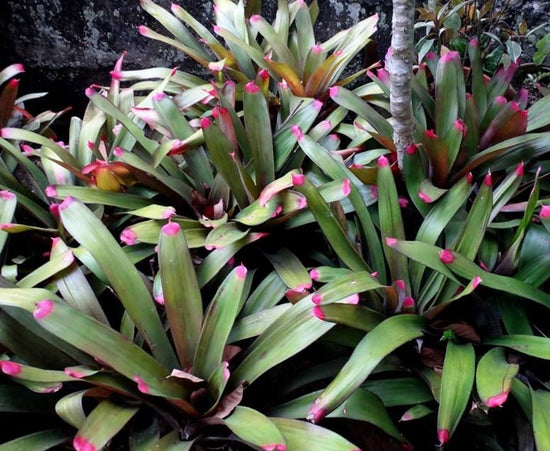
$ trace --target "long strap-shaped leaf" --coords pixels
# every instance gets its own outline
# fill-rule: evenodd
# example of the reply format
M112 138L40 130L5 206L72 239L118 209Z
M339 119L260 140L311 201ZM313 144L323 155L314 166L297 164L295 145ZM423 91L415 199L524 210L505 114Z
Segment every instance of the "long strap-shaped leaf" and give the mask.
M185 237L178 223L172 221L162 228L159 239L159 262L163 293L171 334L175 344L180 363L184 369L190 366L199 340L200 329L202 324L202 299L192 260Z
M550 295L528 284L514 278L499 275L485 271L473 262L460 254L450 250L445 250L425 243L408 241L390 240L390 245L397 250L412 259L443 274L452 280L458 280L454 277L453 273L462 278L469 280L479 277L483 285L496 290L503 291L522 297L526 298L550 308Z
M306 196L309 208L313 214L325 236L338 256L351 269L356 271L365 270L369 270L368 266L357 252L334 215L330 208L316 188L304 175L295 175L293 178L295 189ZM349 190L349 179L342 182L342 190Z
M359 387L381 360L403 344L422 335L423 331L424 320L420 317L415 315L399 315L387 319L378 325L361 340L347 362L335 378L315 401L309 410L308 419L313 422L318 422L340 405Z
M330 430L298 420L272 417L270 419L281 432L286 441L288 450L303 450L310 449L313 444L315 451L359 451L358 447L341 436Z
M443 368L441 385L440 404L437 421L438 437L440 441L440 445L444 445L449 440L460 420L470 398L471 390L473 385L475 372L475 354L472 345L469 343L460 345L450 341L447 346Z
M321 322L316 318L312 316L313 298L324 305L332 303L349 296L369 290L381 288L380 283L366 272L354 272L322 287L317 293L306 297L280 315L256 340L241 363L235 370L232 376L232 381L235 386L244 380L252 382L266 371L307 347L335 325Z
M265 416L261 413L253 409L242 406L237 406L232 414L228 417L224 419L224 422L229 429L240 438L245 441L266 450L286 450L286 441L281 433L275 425Z
M101 221L83 204L72 197L68 197L60 206L60 217L66 229L95 259L108 279L137 328L141 331L153 353L166 368L176 368L178 364L159 317L152 299L142 279L137 270Z
M245 285L247 270L242 264L231 272L223 282L209 305L194 358L193 370L196 375L205 379L209 377L219 364L221 363L224 349L229 335L236 317L238 313Z
M183 400L186 393L182 386L166 378L169 374L167 369L142 349L112 329L70 307L47 290L39 289L0 289L0 305L14 306L32 312L35 319L45 329L75 347L101 361L116 371L137 383L139 390L143 393L168 397L171 401L182 405L188 412L193 413L194 409Z
M385 156L381 156L378 160L377 182L379 195L378 202L379 217L383 243L387 237L393 237L399 239L404 239L405 235L402 215L392 171L388 160ZM402 280L405 284L407 293L410 293L408 262L406 257L397 253L397 252L386 244L383 244L383 248L393 280Z
M125 405L106 399L94 408L80 428L73 440L73 445L75 449L101 449L122 429L139 410L138 406Z
M50 429L37 432L23 436L0 445L0 449L7 451L24 450L43 451L51 449L59 445L60 446L71 438L68 430L56 429Z

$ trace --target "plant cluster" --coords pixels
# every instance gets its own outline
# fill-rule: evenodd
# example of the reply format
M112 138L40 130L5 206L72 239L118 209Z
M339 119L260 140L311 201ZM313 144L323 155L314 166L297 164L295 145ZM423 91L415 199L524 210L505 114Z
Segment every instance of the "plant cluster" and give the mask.
M530 106L526 93L510 87L517 63L487 74L477 39L468 41L468 67L455 50L422 53L412 81L416 142L407 151L402 172L397 168L389 116L387 71L380 67L349 74L345 69L375 33L377 17L371 17L319 44L312 31L319 5L281 1L273 23L247 11L242 1L216 0L213 33L176 3L169 11L148 0L140 5L164 27L168 35L140 26L140 34L175 46L210 72L209 80L173 68L123 69L124 55L116 62L109 86L91 86L85 93L91 99L83 118L72 117L67 143L57 141L49 126L56 115L49 112L20 124L7 123L20 104L11 81L0 95L0 245L4 255L0 281L0 411L12 414L32 414L41 421L24 422L2 449L47 449L72 445L75 450L117 449L208 450L212 449L327 450L370 449L372 439L363 426L371 423L389 448L484 446L488 449L521 449L534 440L539 450L550 447L548 371L545 361L550 359L547 321L550 298L546 288L550 272L550 203L546 197L550 139L549 96ZM21 69L11 67L0 73L2 84ZM517 425L501 432L499 424Z

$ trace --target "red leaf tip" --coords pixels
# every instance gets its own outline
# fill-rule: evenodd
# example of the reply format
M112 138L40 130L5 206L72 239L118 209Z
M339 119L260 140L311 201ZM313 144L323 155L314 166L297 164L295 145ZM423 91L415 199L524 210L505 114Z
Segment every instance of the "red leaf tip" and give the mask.
M137 235L132 229L128 228L126 228L121 232L120 236L120 240L127 245L132 245L136 244L137 240Z
M96 447L86 439L85 438L80 436L76 436L73 441L73 446L76 451L96 451Z
M449 264L453 262L454 260L454 256L451 250L447 249L445 249L440 251L439 256L440 261L445 264Z
M243 280L241 279L245 279L248 269L242 264L235 269L237 278Z
M143 378L137 375L136 374L133 378L134 382L136 382L138 386L138 390L143 393L147 394L150 390L148 385Z
M317 423L321 421L326 415L328 411L324 408L319 406L318 404L314 403L310 409L309 410L306 419L311 422L313 423Z
M491 172L488 172L484 179L484 184L488 186L492 186L492 179Z
M523 162L519 163L515 170L516 177L517 176L523 176L524 174L524 162L522 161Z
M179 224L175 222L169 222L162 227L161 232L166 235L168 236L172 236L177 235L181 228Z
M344 196L348 196L351 192L351 182L349 178L347 178L343 181L342 186L342 192Z
M312 309L311 315L312 313L312 316L317 318L321 320L323 320L325 319L325 315L323 311L321 306L317 305Z
M208 118L205 117L200 120L200 124L202 129L206 129L212 125L212 121Z
M403 279L399 279L394 281L394 285L399 289L401 290L405 290L406 289L406 285L404 280Z
M508 397L508 392L503 392L499 394L489 398L486 403L487 407L491 408L498 407L505 403Z
M304 138L304 135L301 129L298 125L292 125L291 130L292 134L300 141Z
M36 303L35 308L33 312L33 316L36 320L40 320L45 318L53 311L54 305L53 301L49 299L45 299Z
M383 168L388 166L389 165L389 161L387 157L383 156L380 156L377 161L377 164L379 168Z
M292 184L295 186L300 186L304 184L305 182L305 175L303 174L292 174Z
M403 309L410 309L414 307L415 306L415 302L413 297L408 296L404 298L402 306Z
M542 219L546 219L550 218L550 205L543 205L539 214L540 218Z
M21 367L18 363L7 360L1 360L0 363L0 370L5 374L10 376L14 376L18 375L21 371Z
M122 75L120 71L112 70L114 71L110 71L110 74L112 78L116 80L120 80L122 79Z
M425 136L430 139L436 139L437 137L437 136L434 131L435 130L430 129L428 131L427 129L424 133Z
M413 143L406 147L406 152L408 155L412 155L416 153L418 149L418 147Z
M322 301L322 294L317 292L315 293L314 293L311 299L314 304L316 305L320 305Z
M450 437L450 433L448 429L442 429L438 431L438 438L441 446L445 444L449 441Z
M254 94L260 92L260 88L252 81L245 85L245 90L247 93Z

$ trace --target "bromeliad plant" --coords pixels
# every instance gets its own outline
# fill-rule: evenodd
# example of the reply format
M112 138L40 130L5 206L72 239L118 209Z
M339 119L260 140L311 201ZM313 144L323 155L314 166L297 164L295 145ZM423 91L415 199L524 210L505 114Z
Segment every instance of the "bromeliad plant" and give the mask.
M372 423L404 449L442 444L502 443L509 449L510 440L480 426L504 417L516 414L510 391L533 426L538 447L544 450L550 434L544 411L548 402L544 366L528 356L549 359L546 317L550 299L544 288L548 278L548 208L544 193L545 163L539 173L534 164L548 148L546 98L527 109L525 95L507 92L514 65L484 83L475 43L471 44L472 69L465 72L453 52L427 60L415 76L417 143L405 158L404 183L393 163L392 124L385 117L385 72L352 92L343 87L356 75L338 81L348 61L363 47L374 29L374 17L318 45L312 36L317 3L282 2L273 25L256 14L247 19L243 3L217 0L215 36L177 5L169 12L146 0L141 3L175 38L168 38L141 26L142 34L175 45L212 73L212 81L172 69L123 70L121 57L114 69L110 86L95 86L86 91L91 101L83 119L73 118L67 145L32 131L12 127L2 128L2 158L15 158L27 182L1 172L1 241L5 254L0 290L1 400L13 411L55 412L63 421L51 420L50 429L21 428L27 435L7 445L39 450L72 441L75 449L121 448L302 450L311 448L333 450L369 449L371 437L351 432L358 421ZM420 437L407 426L412 420L424 422L434 433Z

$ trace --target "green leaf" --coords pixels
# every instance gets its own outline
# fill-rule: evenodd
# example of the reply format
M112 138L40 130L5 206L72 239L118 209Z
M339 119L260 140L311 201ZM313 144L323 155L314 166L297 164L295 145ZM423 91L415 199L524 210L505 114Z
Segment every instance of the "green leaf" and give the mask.
M232 378L234 385L238 385L241 381L246 380L251 383L264 372L302 350L333 327L331 323L324 323L312 316L312 299L314 295L309 295L287 310L264 331L251 346L243 360L233 373ZM326 305L364 291L380 288L378 281L365 272L356 272L324 286L315 294L317 301L321 300L322 304Z
M287 247L282 247L271 252L266 252L265 254L281 279L290 289L298 292L302 292L311 288L312 282L309 273L298 258Z
M494 348L487 352L479 361L476 372L476 384L477 392L482 402L487 406L491 408L500 406L505 402L511 389L512 383L519 369L519 365L507 361L505 353L502 348Z
M173 350L168 340L152 299L138 271L121 249L103 223L87 208L80 202L69 196L60 206L60 214L63 224L69 233L85 248L89 251L109 280L136 326L143 334L153 353L161 363L169 368L176 368L177 362Z
M0 191L0 224L11 223L14 215L17 203L17 199L15 194L9 191L3 190L5 191ZM0 231L0 252L2 252L8 235L8 233L4 231Z
M272 127L267 102L263 94L258 86L253 82L249 82L244 88L243 100L244 120L249 143L252 154L254 169L255 167L256 184L259 188L263 188L275 179L274 170L273 138L271 134Z
M548 449L550 446L550 392L543 390L531 390L533 416L532 423L536 446L538 450Z
M498 346L504 346L513 349L518 352L546 360L550 360L550 338L526 335L506 335L503 336L484 339L484 343Z
M332 322L339 324L344 325L368 332L374 328L384 320L384 316L376 311L361 305L339 304L340 303L322 306L323 321Z
M99 204L112 206L132 210L146 207L153 202L141 196L125 193L120 193L79 186L53 185L49 193L51 197L65 199L70 196L79 199L82 203L89 204Z
M159 239L159 271L162 283L162 290L172 337L174 341L181 366L185 368L191 365L198 341L203 318L202 311L202 300L192 260L185 237L178 223L170 222L162 228Z
M263 308L262 310L243 317L235 322L228 338L228 343L233 343L241 340L258 336L262 333L277 319L290 308L292 304L287 303L268 308Z
M259 313L265 309L276 305L283 298L287 287L275 270L266 276L262 280L247 300L241 312L241 317L243 317L255 313Z
M403 344L422 335L423 331L424 321L421 317L414 315L399 315L386 319L365 336L356 347L350 358L333 381L329 384L323 392L315 401L308 414L308 419L314 422L318 422L327 414L343 403L363 382L381 360Z
M46 430L37 432L0 444L0 451L19 451L28 450L39 451L51 449L57 446L61 446L65 442L69 440L71 436L69 432L65 430L55 429Z
M470 396L475 374L475 354L471 344L458 344L448 341L443 368L441 384L440 404L438 412L437 424L438 436L441 445L446 444L452 435L458 424L467 406Z
M270 419L280 431L285 439L289 450L301 450L310 449L312 442L312 438L314 438L316 451L356 451L358 447L334 432L316 425L301 421L291 419L277 418L271 417Z
M237 406L231 415L223 420L226 426L236 435L243 440L251 444L263 448L261 449L283 450L287 449L285 439L279 430L270 419L259 412L250 408L242 406Z
M88 447L91 449L101 449L123 428L138 411L139 407L117 403L109 399L106 399L96 406L89 415L78 431L73 440L73 446L77 449L82 449Z
M386 407L390 407L415 404L433 400L433 396L429 390L428 386L420 379L416 378L394 378L390 379L383 379L367 381L361 386L378 396Z
M211 302L205 315L204 322L194 357L193 364L193 373L205 379L209 377L216 368L222 361L223 352L234 322L240 307L247 275L247 268L241 265L233 270L222 283Z

